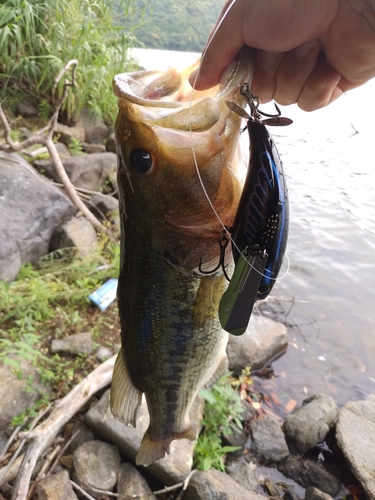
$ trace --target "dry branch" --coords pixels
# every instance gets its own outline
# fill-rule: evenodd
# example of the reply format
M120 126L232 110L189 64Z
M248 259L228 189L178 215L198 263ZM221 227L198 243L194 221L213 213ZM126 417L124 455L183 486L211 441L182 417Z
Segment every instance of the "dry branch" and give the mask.
M29 154L25 149L36 144L41 144L47 148L52 160L55 170L66 190L70 198L76 207L91 223L98 231L106 234L111 241L115 241L114 234L96 218L85 205L79 197L75 188L68 176L63 165L53 140L53 136L56 126L60 109L68 94L69 87L74 87L76 83L76 69L78 64L78 60L70 60L59 73L55 80L53 90L54 95L59 82L68 69L72 68L72 81L65 80L61 97L55 103L53 113L47 125L21 142L14 142L11 138L11 128L0 103L0 120L4 129L4 136L5 142L0 143L0 150L8 152L19 152Z
M30 441L28 448L24 456L17 478L13 495L11 500L26 500L30 484L31 476L38 458L45 452L52 443L61 429L87 402L95 393L109 385L112 379L112 374L116 356L113 356L98 367L69 392L65 397L57 402L49 417L32 431L21 433L22 438Z

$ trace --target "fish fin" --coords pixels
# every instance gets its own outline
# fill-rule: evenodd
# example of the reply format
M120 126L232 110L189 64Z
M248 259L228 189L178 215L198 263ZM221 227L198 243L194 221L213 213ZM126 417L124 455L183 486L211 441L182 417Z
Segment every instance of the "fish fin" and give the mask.
M124 355L123 348L121 347L115 363L110 398L110 403L111 411L114 417L127 425L135 427L138 410L141 404L142 396L142 392L135 388L129 374Z
M141 445L135 460L136 465L142 465L146 466L162 458L164 458L165 454L170 452L170 445L173 440L183 439L196 440L196 433L190 424L183 432L162 438L158 439L151 436L149 430L147 430L142 440Z
M209 388L210 387L218 380L228 372L229 364L228 360L227 355L224 355L216 369L214 373L208 381L204 386L205 388Z

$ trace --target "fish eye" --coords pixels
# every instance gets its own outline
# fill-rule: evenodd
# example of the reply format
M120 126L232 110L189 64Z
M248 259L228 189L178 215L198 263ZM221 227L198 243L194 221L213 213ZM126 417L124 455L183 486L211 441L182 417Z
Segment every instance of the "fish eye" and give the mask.
M133 170L141 174L150 173L153 167L153 159L150 153L144 149L140 148L132 151L130 155L130 164Z

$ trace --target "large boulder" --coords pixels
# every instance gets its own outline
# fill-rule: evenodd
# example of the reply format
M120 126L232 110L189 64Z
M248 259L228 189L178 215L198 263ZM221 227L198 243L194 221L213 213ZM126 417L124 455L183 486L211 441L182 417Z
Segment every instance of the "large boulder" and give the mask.
M375 395L370 395L366 401L361 401L349 402L340 410L338 421L336 428L336 435L338 444L348 461L354 474L360 482L370 499L375 499L375 454L374 450L375 436Z
M251 366L254 371L262 368L285 352L288 342L287 328L283 324L276 322L271 319L259 316L253 314L246 330L244 334L240 336L229 335L229 339L227 349L230 370L239 373L247 366Z
M87 189L94 191L98 190L104 183L115 171L117 167L117 158L115 154L110 152L102 152L104 153L85 154L69 157L62 160L63 165L67 174L74 186ZM52 178L58 182L61 182L59 177L56 173L52 162L44 160L34 162L35 167L45 172L47 176Z
M11 281L16 278L23 264L28 262L35 263L44 255L48 253L51 236L59 226L74 215L77 210L67 196L36 172L32 168L22 157L14 153L0 152L0 256L0 280Z

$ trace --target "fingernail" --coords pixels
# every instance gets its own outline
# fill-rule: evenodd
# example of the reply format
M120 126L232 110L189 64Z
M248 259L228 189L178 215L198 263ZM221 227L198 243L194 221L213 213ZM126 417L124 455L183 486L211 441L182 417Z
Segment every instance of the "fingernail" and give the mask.
M298 57L302 58L307 56L307 55L320 43L315 40L310 40L312 41L305 42L295 49L295 55Z

